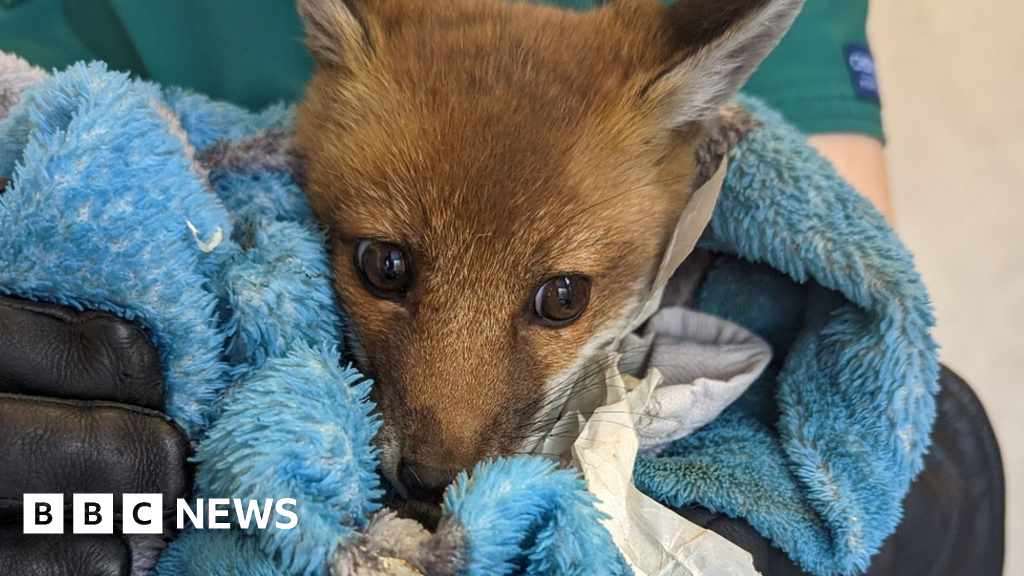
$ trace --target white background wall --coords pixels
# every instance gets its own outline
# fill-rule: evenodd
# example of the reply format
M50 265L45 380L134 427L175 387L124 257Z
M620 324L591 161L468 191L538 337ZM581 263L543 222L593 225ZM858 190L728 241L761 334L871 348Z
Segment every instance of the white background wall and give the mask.
M879 70L898 231L913 251L936 306L942 359L971 383L981 397L999 435L1008 481L1008 526L1006 576L1024 576L1024 5L1007 0L872 0L869 31Z

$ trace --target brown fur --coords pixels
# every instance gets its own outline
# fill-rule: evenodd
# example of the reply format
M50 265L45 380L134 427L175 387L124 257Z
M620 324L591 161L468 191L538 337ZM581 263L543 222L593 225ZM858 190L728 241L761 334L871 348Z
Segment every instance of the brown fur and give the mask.
M319 64L298 120L299 147L307 157L308 190L314 209L329 231L337 290L349 316L362 368L376 380L373 396L384 416L384 470L393 474L398 455L441 468L466 468L483 458L517 451L557 382L631 314L651 282L663 249L687 201L695 175L695 147L703 129L700 123L669 125L672 89L658 86L658 80L692 52L722 34L696 28L701 44L688 44L670 23L668 10L653 0L622 1L599 10L577 13L524 3L493 0L352 0L358 19L332 18L331 6L306 8L311 48ZM359 239L385 239L408 247L416 276L405 302L376 299L359 282L353 256ZM590 306L577 323L558 330L533 321L533 293L544 279L569 271L593 278ZM322 31L337 24L340 49ZM765 2L732 1L751 10Z

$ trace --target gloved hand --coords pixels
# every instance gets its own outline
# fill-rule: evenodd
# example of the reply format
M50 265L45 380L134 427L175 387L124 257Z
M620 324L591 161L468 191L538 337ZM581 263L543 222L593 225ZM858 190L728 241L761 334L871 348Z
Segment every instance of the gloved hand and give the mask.
M163 493L165 528L173 528L176 499L186 497L192 481L189 466L190 444L180 429L162 412L164 399L163 374L155 348L141 328L104 312L83 311L0 296L0 574L8 576L129 575L132 565L154 560L163 537L122 537L119 524L122 493ZM117 516L113 535L71 535L71 506L73 493L113 494ZM24 535L22 525L22 500L25 493L64 493L65 529L62 535Z

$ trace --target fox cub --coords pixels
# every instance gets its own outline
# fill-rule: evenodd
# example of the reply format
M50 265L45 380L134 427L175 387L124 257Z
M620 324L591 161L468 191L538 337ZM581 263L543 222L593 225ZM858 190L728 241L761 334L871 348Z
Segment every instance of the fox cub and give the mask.
M583 13L506 0L298 0L316 70L297 120L299 148L307 159L307 189L314 211L327 229L337 292L350 320L350 338L358 364L375 382L373 397L385 421L378 438L384 475L406 499L426 505L437 502L456 473L485 458L516 453L537 429L591 354L616 337L635 313L656 272L663 251L694 187L695 149L708 125L782 36L803 4L801 0L683 0L669 5L652 0L617 0Z

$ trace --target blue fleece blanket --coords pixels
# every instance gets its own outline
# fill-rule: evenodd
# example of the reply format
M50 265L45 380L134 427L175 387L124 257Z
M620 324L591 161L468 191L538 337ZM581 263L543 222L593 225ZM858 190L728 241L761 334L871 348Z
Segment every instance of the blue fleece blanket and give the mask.
M695 503L744 519L813 574L849 574L864 570L884 539L896 529L909 485L921 469L935 415L938 374L937 348L930 334L934 321L926 291L908 253L884 219L806 144L806 137L787 125L781 117L754 99L739 99L758 122L731 151L729 169L719 202L700 246L726 256L718 259L697 296L696 308L746 326L769 341L776 357L772 366L743 398L703 429L675 444L656 459L640 458L634 476L640 489L673 506Z
M432 535L407 529L380 511L380 492L371 440L378 426L366 396L370 384L340 360L342 317L334 302L323 240L297 184L299 170L291 147L289 110L280 106L255 114L178 90L166 90L107 71L102 65L78 65L29 89L0 126L0 175L13 183L0 199L0 293L110 311L142 324L154 339L167 371L167 410L197 443L197 496L256 498L297 497L300 526L292 530L187 531L166 550L155 570L163 575L274 574L366 573L368 549L378 557L400 557L423 574L622 574L626 570L577 475L541 459L521 458L482 464L448 491L441 527ZM697 307L749 327L772 343L777 361L745 397L712 423L655 458L640 458L634 475L641 489L670 505L696 503L746 519L805 568L818 574L849 574L863 568L900 519L900 502L921 465L934 415L937 369L928 301L908 254L879 216L781 118L754 100L741 100L747 118L713 144L730 153L730 170L703 247L720 255L698 295ZM415 543L402 552L391 545L398 539Z

